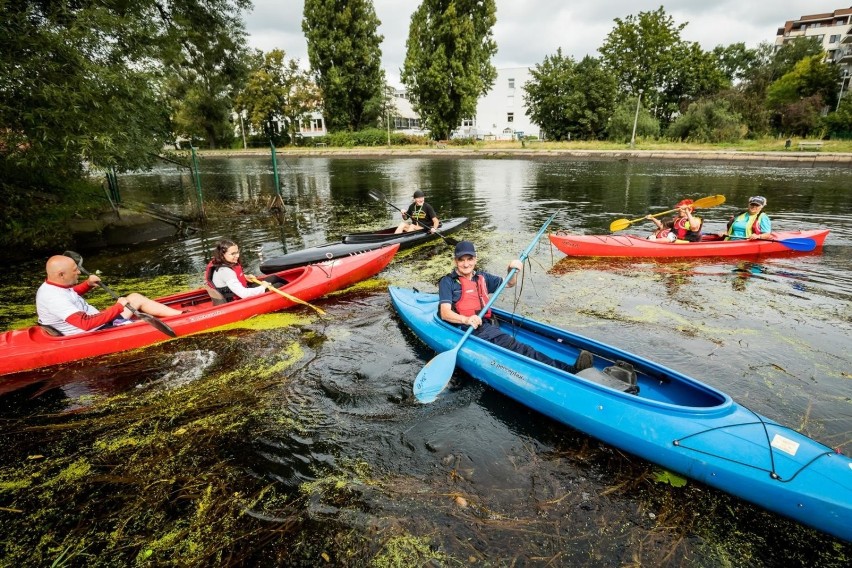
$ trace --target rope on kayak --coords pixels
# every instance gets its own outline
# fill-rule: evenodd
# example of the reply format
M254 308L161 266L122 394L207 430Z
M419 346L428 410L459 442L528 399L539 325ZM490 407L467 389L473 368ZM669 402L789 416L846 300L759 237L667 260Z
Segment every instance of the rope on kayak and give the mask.
M826 451L818 454L809 461L804 464L787 479L783 479L775 470L775 463L773 450L769 436L767 424L759 415L747 408L743 408L754 415L758 419L754 422L747 422L725 425L711 428L691 434L682 438L673 440L673 445L679 447L699 453L728 461L743 466L769 473L771 478L782 482L789 482L796 478L800 473L809 467L820 458L832 455L834 451ZM756 425L761 424L763 429L770 460L771 468L769 469L741 461L719 454L700 449L687 446L683 444L684 440L718 430L730 429L735 427ZM795 432L795 430L782 425L773 423L773 425L783 429Z

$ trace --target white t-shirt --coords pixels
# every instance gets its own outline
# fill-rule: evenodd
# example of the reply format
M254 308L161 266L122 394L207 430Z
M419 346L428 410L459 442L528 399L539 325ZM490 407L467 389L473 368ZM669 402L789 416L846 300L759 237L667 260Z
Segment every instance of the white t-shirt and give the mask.
M223 266L215 271L212 278L213 285L218 288L228 288L239 298L246 298L261 295L266 291L265 287L260 286L248 288L242 285L234 271L230 268Z
M98 309L88 304L83 297L78 294L71 288L67 288L44 282L39 288L36 295L36 304L39 323L53 327L64 335L72 335L81 333L85 331L66 322L65 319L77 312L83 312L91 316L99 313Z

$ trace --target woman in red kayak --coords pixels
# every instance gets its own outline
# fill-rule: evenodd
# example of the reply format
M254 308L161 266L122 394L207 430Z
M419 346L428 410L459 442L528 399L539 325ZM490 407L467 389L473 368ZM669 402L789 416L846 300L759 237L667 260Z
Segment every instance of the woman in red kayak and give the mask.
M205 271L205 281L208 287L214 288L228 301L252 297L260 295L267 291L267 287L248 282L249 278L255 278L250 274L246 275L240 262L240 251L238 245L231 240L223 239L218 242L212 258ZM265 278L264 282L277 287L285 282L278 277L273 275Z

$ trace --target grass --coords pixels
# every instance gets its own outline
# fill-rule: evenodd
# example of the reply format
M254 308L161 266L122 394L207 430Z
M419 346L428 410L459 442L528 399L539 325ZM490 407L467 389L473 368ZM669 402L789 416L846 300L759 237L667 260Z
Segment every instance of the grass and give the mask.
M564 142L544 141L479 141L474 144L455 144L451 142L441 149L471 151L516 151L520 150L533 151L537 150L548 151L634 151L638 152L653 151L692 152L696 151L715 152L798 152L798 141L811 140L793 137L790 150L785 149L786 138L764 138L753 140L743 140L733 143L694 143L647 139L640 139L636 141L635 147L631 149L629 143L602 141L568 141ZM421 145L399 146L324 147L320 148L309 146L280 148L291 153L356 153L370 152L381 153L389 150L414 152L435 149L434 146ZM852 140L824 140L821 152L852 153ZM269 152L268 148L261 148L213 150L204 150L206 154L249 155Z

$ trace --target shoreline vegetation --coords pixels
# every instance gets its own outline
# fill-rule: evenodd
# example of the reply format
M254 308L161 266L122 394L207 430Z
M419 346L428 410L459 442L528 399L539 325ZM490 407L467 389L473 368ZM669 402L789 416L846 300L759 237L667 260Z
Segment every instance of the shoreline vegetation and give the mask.
M624 144L599 141L555 142L534 140L512 141L478 141L458 144L454 141L442 141L424 145L399 145L338 147L315 145L277 147L275 151L297 156L352 157L379 157L482 158L524 158L537 159L550 158L584 160L671 160L700 162L767 163L838 166L852 166L852 140L814 140L792 139L788 149L785 139L763 139L731 144L704 144L672 143L657 141L637 143L633 149ZM243 149L198 149L198 155L212 157L252 157L270 155L268 146ZM821 142L821 146L799 150L799 142L811 143Z

